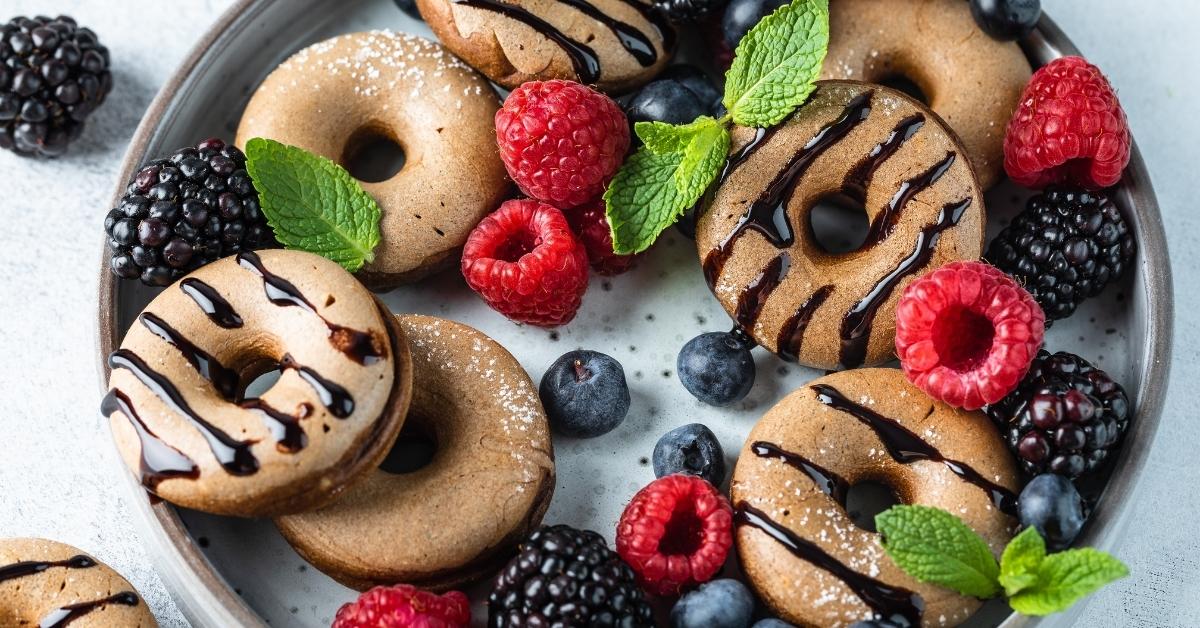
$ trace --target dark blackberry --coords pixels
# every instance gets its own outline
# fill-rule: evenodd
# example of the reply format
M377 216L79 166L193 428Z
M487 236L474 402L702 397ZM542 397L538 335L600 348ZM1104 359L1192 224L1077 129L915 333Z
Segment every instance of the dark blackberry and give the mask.
M1099 294L1108 283L1120 277L1131 262L1135 251L1135 242L1117 206L1103 192L1092 192L1073 187L1055 186L1030 199L1026 208L991 242L986 255L988 261L1023 283L1044 310L1048 322L1069 317L1082 300Z
M709 15L718 14L723 10L729 0L654 0L655 7L661 12L673 23L685 23L694 22Z
M1095 471L1116 447L1127 429L1131 416L1128 398L1124 390L1105 373L1078 356L1064 352L1051 354L1043 349L1034 360L1028 373L1016 389L999 402L986 408L987 413L1000 427L1024 471L1031 476L1049 472L1075 479Z
M105 99L112 87L109 53L90 29L78 27L74 19L64 15L54 18L39 16L34 18L16 17L0 27L0 147L24 156L59 156L81 133L86 119Z
M498 575L488 601L489 627L497 628L569 626L574 627L616 627L629 628L653 626L652 612L630 567L611 550L599 534L562 525L539 528L522 544L519 552Z
M138 278L149 286L165 286L192 270L220 258L241 251L278 246L260 208L257 193L245 168L245 157L239 149L216 138L177 151L169 157L151 162L136 173L116 207L104 219L111 252L110 268L119 277L129 279Z

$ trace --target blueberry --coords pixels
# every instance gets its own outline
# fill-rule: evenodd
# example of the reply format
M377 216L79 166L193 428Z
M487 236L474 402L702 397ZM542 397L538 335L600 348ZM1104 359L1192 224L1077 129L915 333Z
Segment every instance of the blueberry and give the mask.
M707 108L709 115L714 114L722 99L722 94L706 73L696 66L684 64L669 66L658 78L662 80L673 80L694 93Z
M990 36L996 39L1006 41L1019 39L1031 33L1036 26L1041 14L1041 0L970 0L971 12L980 28Z
M1035 477L1028 483L1019 496L1018 507L1020 522L1025 527L1035 527L1045 540L1048 548L1052 551L1064 549L1070 545L1078 534L1086 519L1083 500L1070 480L1060 475L1052 474L1043 474Z
M677 359L677 369L681 382L690 393L706 404L717 406L728 405L744 398L753 386L755 375L755 365L749 348L745 342L733 334L725 332L709 332L693 338L681 350Z
M744 36L765 17L780 7L789 3L789 0L731 0L725 11L722 23L723 32L727 43L731 48L735 48Z
M631 399L622 365L612 357L595 351L578 350L565 353L551 365L541 380L539 393L552 427L558 432L570 436L589 438L605 434L619 425L625 417L631 404Z
M682 473L699 476L715 486L720 486L725 478L726 469L723 451L719 442L711 430L702 424L694 423L676 428L663 435L656 444L653 453L653 465L655 476L659 478L676 473Z
M670 613L670 621L673 628L748 628L751 622L754 608L754 601L750 592L741 582L731 579L717 579L702 585L697 589L686 594L675 604Z
M657 80L648 84L632 97L626 107L627 116L631 124L641 121L656 121L674 124L689 124L697 118L708 113L708 106L690 89L683 84L674 80Z
M753 624L751 628L795 628L794 625L775 618L768 618L766 619L762 619Z

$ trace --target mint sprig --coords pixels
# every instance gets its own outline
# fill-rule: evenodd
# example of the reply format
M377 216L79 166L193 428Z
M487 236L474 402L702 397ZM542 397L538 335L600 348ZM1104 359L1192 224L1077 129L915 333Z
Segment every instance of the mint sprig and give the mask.
M336 262L352 273L374 259L373 251L380 241L379 225L381 214L378 204L345 169L332 161L299 148L263 138L253 138L246 143L247 169L259 194L260 206L278 241L287 248L315 253Z
M933 583L970 596L988 598L1004 593L1013 609L1022 614L1040 616L1062 611L1106 584L1129 575L1126 566L1110 554L1090 548L1072 549L1048 555L1044 540L1035 528L1027 528L1010 542L997 562L983 539L956 516L943 510L922 506L898 505L876 516L876 526L883 537L882 544L889 557L904 571L919 581Z
M648 249L661 233L697 202L716 178L728 154L730 142L729 124L766 127L779 123L811 95L828 47L828 0L794 0L760 21L739 43L733 64L727 74L723 101L728 113L719 120L704 116L687 125L672 125L660 122L638 123L634 129L644 145L627 159L605 192L606 212L612 231L614 252L627 255Z

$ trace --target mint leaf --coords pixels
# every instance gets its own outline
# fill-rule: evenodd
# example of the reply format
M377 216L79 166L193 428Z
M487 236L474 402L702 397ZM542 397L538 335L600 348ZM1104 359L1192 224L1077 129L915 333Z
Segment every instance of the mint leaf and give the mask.
M1025 615L1041 616L1064 610L1080 599L1107 584L1128 575L1128 568L1116 558L1104 552L1090 548L1081 548L1048 555L1038 565L1036 584L1029 586L1010 598L1009 602L1013 609Z
M323 256L354 272L373 259L373 250L380 241L379 223L381 212L376 202L347 171L332 161L301 149L264 138L253 138L246 144L247 169L259 194L261 208L277 238L286 248L306 251Z
M689 126L697 127L686 145L680 167L676 173L676 185L686 198L694 196L689 206L697 201L720 172L727 157L731 138L726 128L715 120L706 117Z
M986 542L960 519L946 511L931 507L911 505L898 505L876 516L876 528L884 536L882 543L887 553L900 568L918 580L946 587L963 594L981 598L991 598L999 593L997 578L999 567Z
M813 90L827 52L829 37L829 15L828 0L794 0L761 21L739 42L731 68L726 75L726 84L723 102L736 124L745 126L768 127L776 125L806 100Z
M634 129L636 134L650 151L656 154L667 154L682 151L691 135L683 131L684 127L656 121L637 122Z
M1044 540L1035 527L1028 527L1014 538L1005 549L1001 557L999 581L1004 588L1007 596L1011 597L1023 590L1036 584L1038 579L1037 572L1046 555L1046 546Z

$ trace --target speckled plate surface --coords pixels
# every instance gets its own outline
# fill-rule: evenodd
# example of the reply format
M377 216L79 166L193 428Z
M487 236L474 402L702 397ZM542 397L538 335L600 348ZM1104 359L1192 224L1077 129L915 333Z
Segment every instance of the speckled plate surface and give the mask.
M477 327L507 346L537 382L548 365L563 352L582 346L611 354L625 365L634 404L622 427L593 441L556 438L558 485L546 520L596 529L612 540L616 520L631 495L654 477L647 459L659 435L687 422L704 422L716 432L728 453L736 452L759 416L784 395L822 373L783 362L757 349L758 379L750 396L732 409L703 407L679 385L673 367L681 344L700 332L729 329L729 320L705 286L691 241L671 229L634 271L613 279L594 278L576 322L555 332L513 325L486 307L453 271L388 294L383 299L393 310L446 317ZM354 598L354 593L304 563L268 522L215 517L152 502L113 455L111 473L125 485L150 555L185 615L197 626L328 626L338 606ZM1158 207L1140 156L1136 151L1117 200L1134 226L1139 252L1133 272L1048 332L1048 347L1073 351L1096 363L1124 384L1135 404L1136 416L1111 481L1080 542L1108 549L1118 546L1125 529L1128 497L1137 487L1161 411L1169 363L1172 315L1170 270ZM234 6L213 28L154 101L131 143L117 187L118 197L128 177L141 162L210 135L232 138L243 105L263 77L293 51L335 34L383 27L430 36L427 26L400 13L390 0L245 0ZM98 359L112 350L154 292L134 283L117 283L107 271L107 254L100 274ZM1035 64L1076 51L1064 34L1047 17L1024 47ZM988 193L989 238L1022 206L1027 192L1005 183ZM1034 621L1011 615L1002 603L992 602L969 625L1031 625ZM1068 625L1081 608L1042 621L1047 625ZM482 585L471 592L477 603L485 593ZM486 615L477 605L476 623Z

